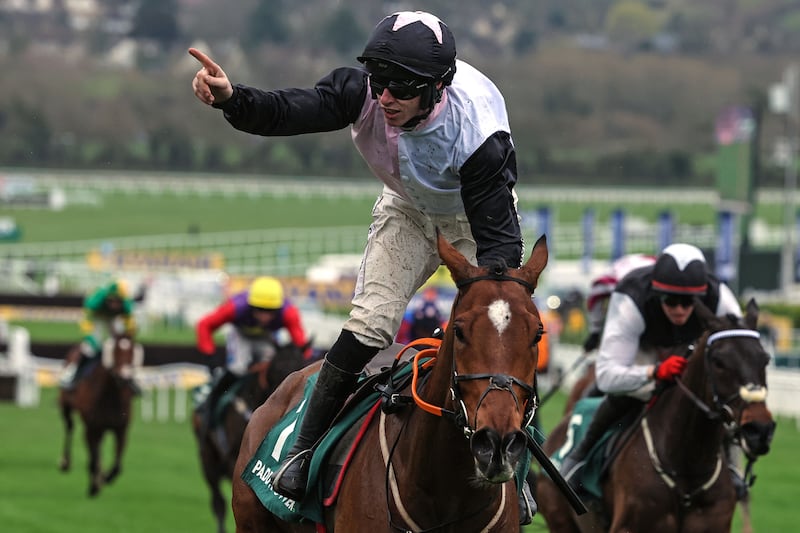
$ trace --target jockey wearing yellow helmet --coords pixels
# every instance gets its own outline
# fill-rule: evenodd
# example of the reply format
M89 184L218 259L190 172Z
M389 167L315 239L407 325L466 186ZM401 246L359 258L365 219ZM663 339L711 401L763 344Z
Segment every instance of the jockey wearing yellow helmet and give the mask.
M280 281L273 277L263 276L255 279L247 289L233 296L199 321L196 328L198 350L207 355L214 355L215 349L212 333L225 324L232 324L234 338L228 338L228 367L235 372L243 373L254 359L267 361L273 354L268 353L275 343L274 334L282 328L286 329L291 337L292 343L299 347L305 347L307 340L298 309L284 296L284 290Z
M197 350L206 355L213 355L216 349L212 334L226 323L232 326L227 337L226 371L215 375L207 401L207 426L212 423L211 416L218 398L240 377L244 375L253 363L262 361L270 362L277 352L275 334L281 329L287 330L293 344L305 350L304 355L308 360L312 355L297 307L286 298L281 282L273 277L263 276L255 279L246 290L234 295L200 320L196 327Z

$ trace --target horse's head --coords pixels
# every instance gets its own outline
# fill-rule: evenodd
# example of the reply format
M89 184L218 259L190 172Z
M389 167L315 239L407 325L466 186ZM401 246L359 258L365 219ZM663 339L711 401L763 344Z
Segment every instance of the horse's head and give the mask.
M104 344L102 356L103 366L116 378L124 380L132 380L135 367L141 366L143 358L142 348L129 334L116 334Z
M440 361L451 366L451 385L457 422L470 438L470 445L479 477L493 483L502 483L511 478L518 461L526 448L526 437L522 430L531 420L536 404L535 377L538 355L537 345L543 333L539 312L533 302L532 295L540 274L546 265L548 254L545 237L538 239L527 263L519 269L507 269L503 266L484 268L474 266L440 235L438 241L439 253L460 291L453 304L450 320L440 354L450 354L451 361Z
M760 341L756 329L759 308L752 298L746 306L746 313L743 320L732 316L717 317L701 303L697 302L695 311L706 324L709 333L704 346L704 365L707 373L708 391L713 409L726 421L745 453L751 458L768 453L776 425L765 403L767 394L766 371L769 358Z

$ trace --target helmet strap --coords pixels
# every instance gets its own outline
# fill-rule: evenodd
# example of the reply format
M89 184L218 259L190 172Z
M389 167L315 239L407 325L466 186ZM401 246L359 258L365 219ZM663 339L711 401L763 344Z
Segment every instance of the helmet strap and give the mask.
M429 116L433 110L435 104L441 101L444 89L444 84L439 87L436 86L441 83L441 80L436 80L428 84L423 90L420 96L420 108L425 111L414 117L401 126L404 129L411 129L415 127Z

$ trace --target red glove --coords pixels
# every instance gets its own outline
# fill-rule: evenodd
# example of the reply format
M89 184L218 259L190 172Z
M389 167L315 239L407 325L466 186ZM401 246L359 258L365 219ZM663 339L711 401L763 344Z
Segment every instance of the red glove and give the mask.
M687 364L687 359L678 355L672 355L656 366L654 373L655 379L661 381L670 381L681 374Z

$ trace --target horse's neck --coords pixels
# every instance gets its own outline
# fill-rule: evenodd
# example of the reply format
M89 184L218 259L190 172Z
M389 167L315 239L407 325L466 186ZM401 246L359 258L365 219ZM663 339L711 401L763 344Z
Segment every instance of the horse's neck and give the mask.
M700 406L676 383L663 393L649 416L649 428L653 433L658 453L675 469L682 465L689 470L706 469L720 453L724 430L719 420L712 420ZM708 395L704 364L701 353L698 358L690 362L681 380L688 390L700 401L710 407L711 403Z
M423 478L438 482L437 476L446 469L454 473L461 471L473 472L474 462L469 447L469 440L453 420L445 416L435 416L414 405L408 413L398 444L398 452L403 458L404 468L408 469L410 479ZM460 405L456 405L451 396L451 362L448 358L439 356L426 382L418 387L418 393L426 402L450 411L461 410Z

